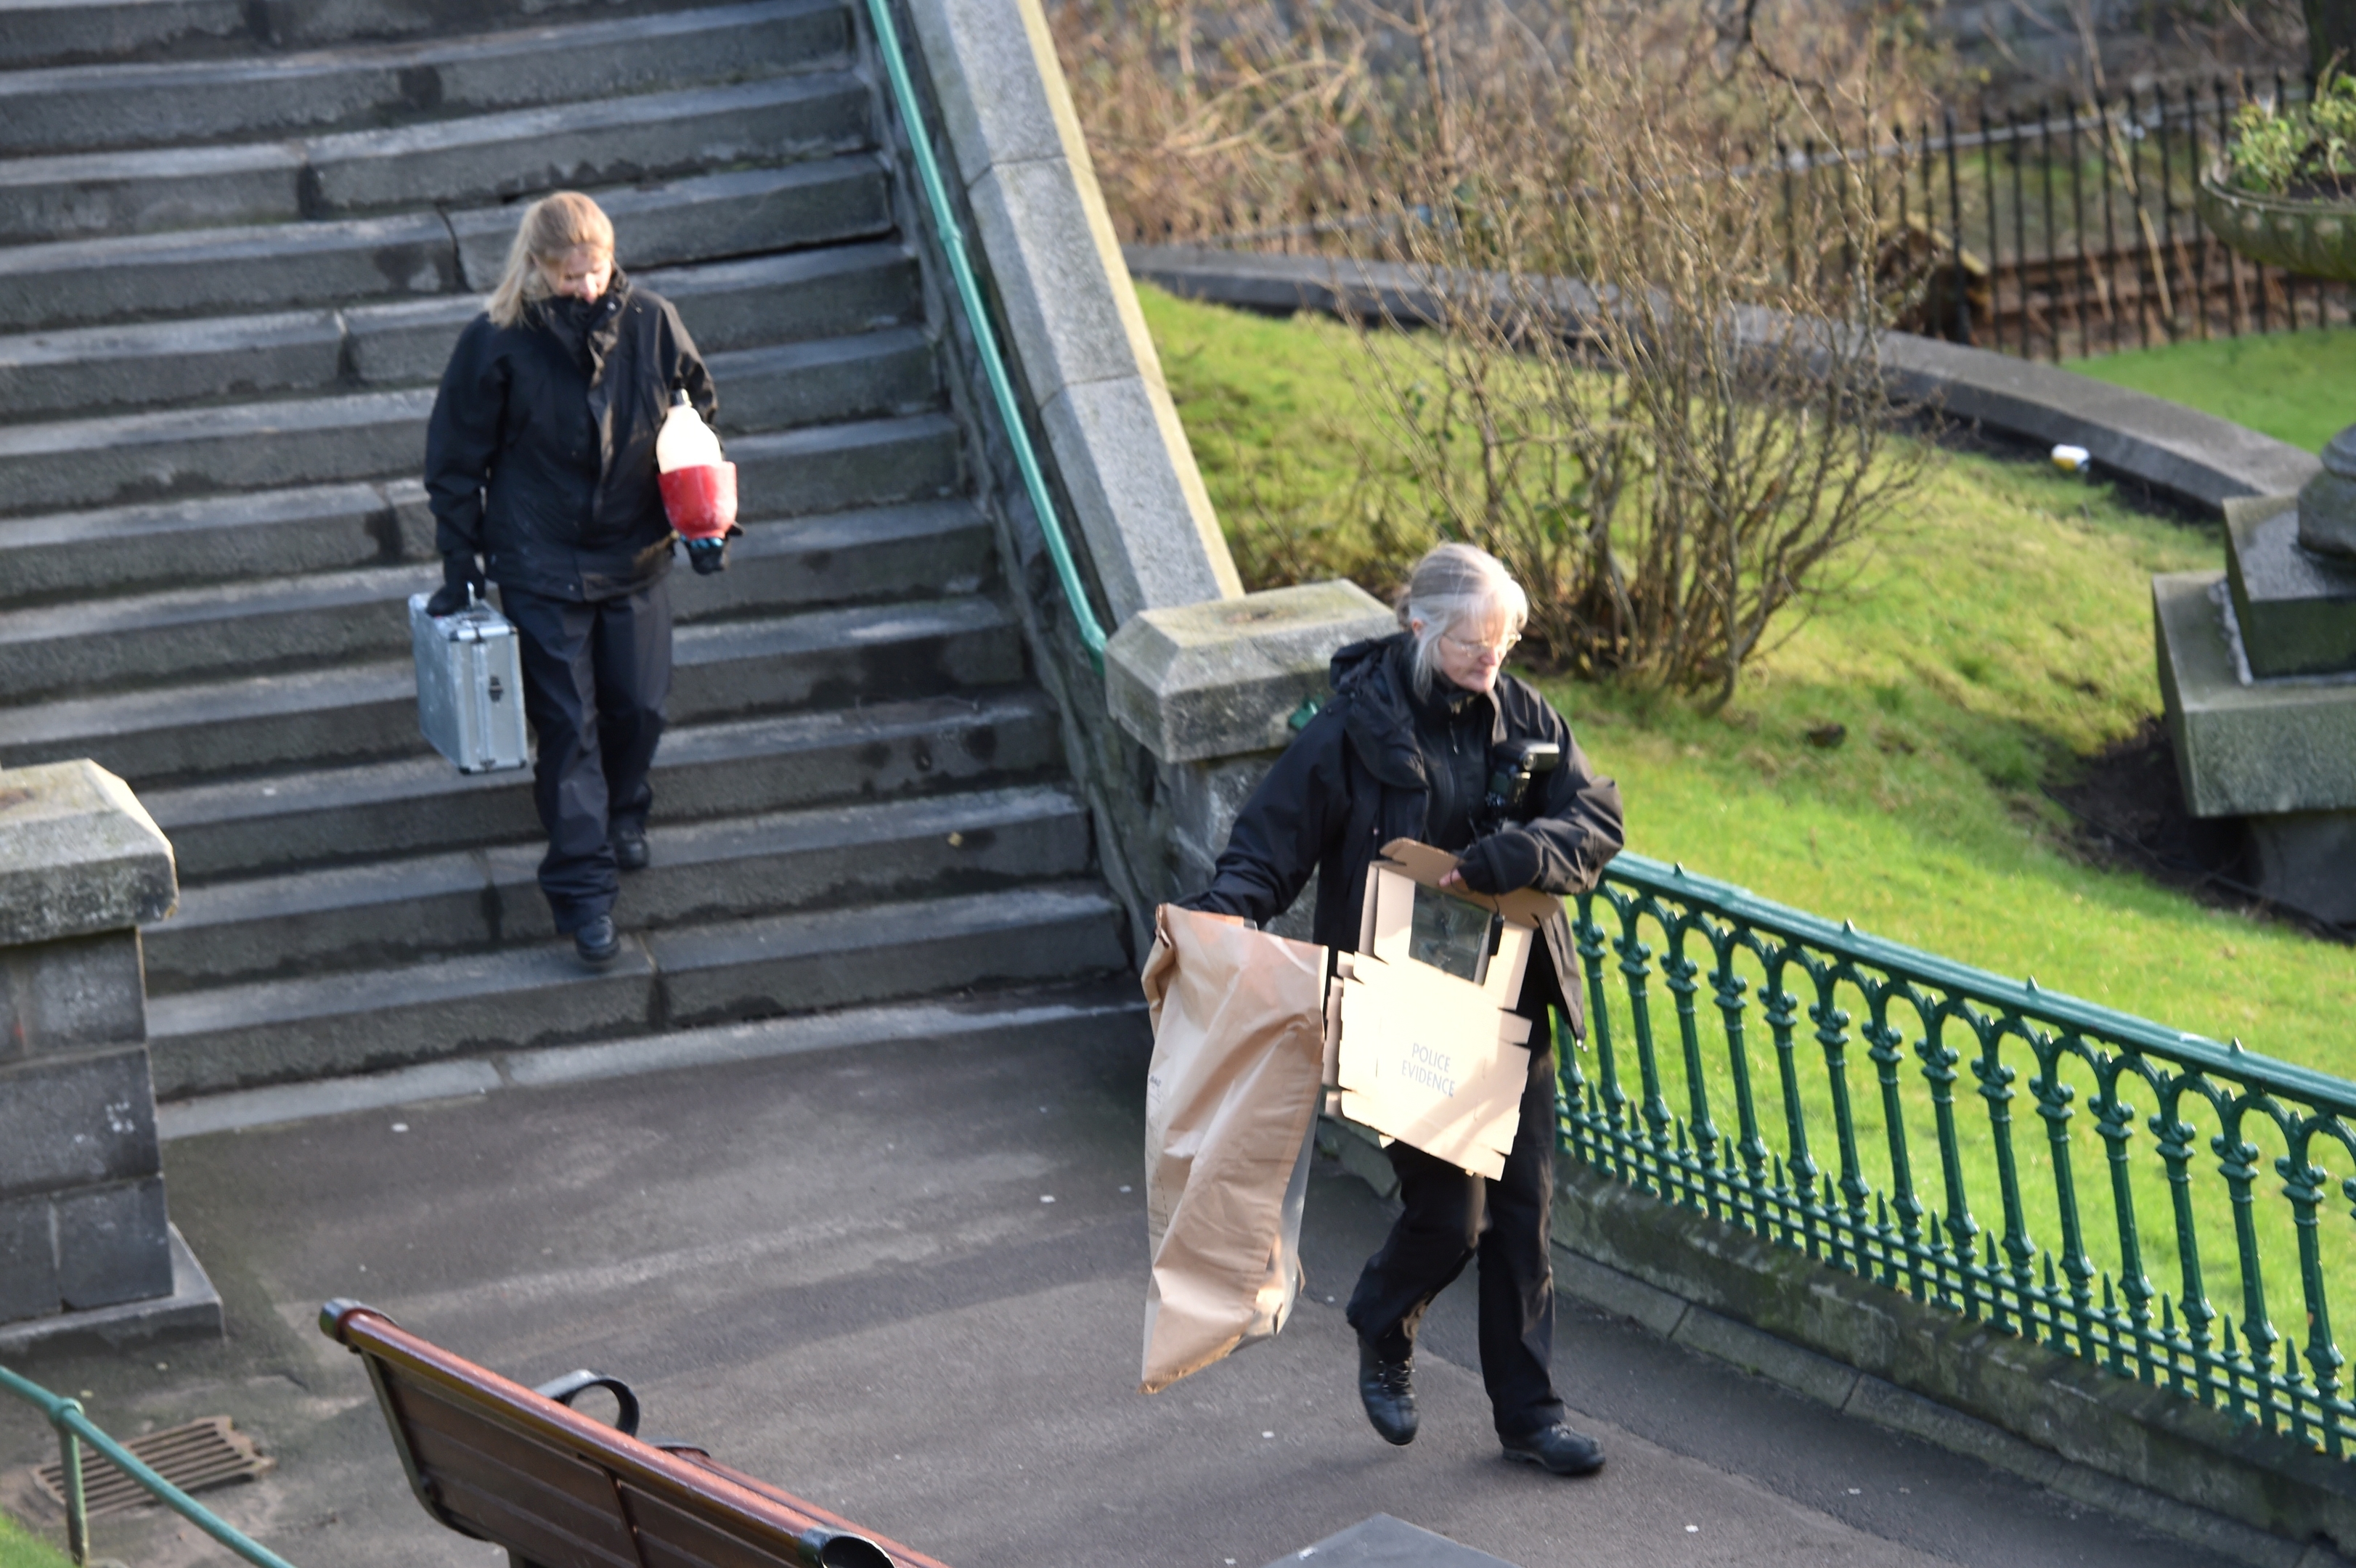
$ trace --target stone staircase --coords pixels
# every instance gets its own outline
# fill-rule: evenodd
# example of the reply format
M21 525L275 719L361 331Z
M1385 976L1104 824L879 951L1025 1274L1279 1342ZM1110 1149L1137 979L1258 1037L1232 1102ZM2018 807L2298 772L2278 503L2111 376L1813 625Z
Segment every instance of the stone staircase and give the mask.
M1069 784L1055 711L1033 681L948 398L913 255L896 230L877 98L843 0L717 5L623 0L10 0L0 59L0 766L89 755L130 781L177 850L180 911L145 933L156 1092L167 1099L523 1046L969 993L971 1008L1065 1007L1079 1020L1133 1006L1119 909L1097 878L1087 815ZM424 421L445 354L504 260L519 198L564 185L594 192L615 219L623 266L676 302L713 368L748 526L724 577L673 576L678 680L655 778L654 866L624 881L622 960L593 976L553 934L532 878L541 846L523 773L460 776L417 739L404 600L439 581L418 472Z

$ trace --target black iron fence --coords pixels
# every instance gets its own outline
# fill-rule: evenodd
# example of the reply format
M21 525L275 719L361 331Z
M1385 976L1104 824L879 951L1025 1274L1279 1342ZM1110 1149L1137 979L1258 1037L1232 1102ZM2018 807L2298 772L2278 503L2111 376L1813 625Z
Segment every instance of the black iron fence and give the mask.
M1840 180L1868 173L1879 246L1874 267L1905 328L2026 357L2063 359L2197 339L2348 324L2356 315L2349 285L2292 273L2233 253L2206 230L2195 212L2198 184L2220 161L2236 111L2254 99L2297 104L2311 95L2312 83L2281 76L2147 86L1996 112L1981 105L1894 127L1876 146L1831 148L1805 143L1760 149L1726 172L1726 178L1778 181L1786 271L1846 268L1851 259L1817 252L1818 221ZM1137 229L1126 238L1141 243L1197 243L1258 251L1387 256L1385 236L1400 213L1427 209L1402 202L1383 217L1305 204L1289 209L1241 208L1205 214L1196 229Z
M2310 84L2277 76L2265 82L2215 80L2130 90L2019 112L1954 113L1901 129L1869 154L1895 207L1885 224L1884 268L1916 266L1928 275L1906 326L2018 356L2060 359L2179 341L2344 323L2351 318L2348 287L2256 264L2229 251L2207 232L2194 211L2197 185L2218 163L2236 110L2257 95L2293 103L2308 96ZM1804 188L1786 199L1785 213L1805 210L1805 183L1859 152L1823 153L1805 146L1778 149L1778 165Z

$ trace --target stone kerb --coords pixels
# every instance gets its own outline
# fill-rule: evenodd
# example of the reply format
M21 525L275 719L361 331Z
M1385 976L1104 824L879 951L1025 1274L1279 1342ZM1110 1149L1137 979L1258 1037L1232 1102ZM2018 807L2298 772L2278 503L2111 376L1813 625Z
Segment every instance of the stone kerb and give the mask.
M168 915L177 898L172 848L123 781L86 760L0 772L0 1349L13 1349L55 1334L91 1332L116 1339L220 1324L219 1300L168 1227L147 1044L139 925Z
M2316 456L2237 424L2153 396L1994 352L1909 334L1887 333L1881 342L1894 392L1993 433L2042 446L2063 442L2086 447L2100 471L2134 480L2180 502L2214 513L2230 498L2295 492L2320 468ZM1125 253L1133 275L1185 296L1276 315L1302 310L1385 317L1407 324L1428 324L1438 314L1415 270L1392 264L1338 263L1331 259L1231 252L1199 247L1136 247ZM1586 303L1581 290L1565 301L1574 313Z
M1117 626L1141 610L1241 597L1242 588L1173 403L1108 216L1038 0L908 0L908 10L1007 327L1009 347L1039 411L1052 454Z

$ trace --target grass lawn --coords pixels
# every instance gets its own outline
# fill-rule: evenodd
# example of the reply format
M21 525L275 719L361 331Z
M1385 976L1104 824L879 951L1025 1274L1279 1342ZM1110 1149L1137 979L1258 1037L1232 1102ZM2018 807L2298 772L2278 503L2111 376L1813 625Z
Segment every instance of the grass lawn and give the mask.
M2181 1029L2341 1074L2356 1073L2356 955L2292 929L2226 912L2073 854L2067 821L2040 788L2159 710L2148 586L2151 573L2221 566L2218 532L2141 514L2096 486L2033 464L1956 453L1942 456L1917 503L1781 645L1753 665L1728 711L1560 680L1541 683L1625 795L1631 848L1870 932ZM1358 392L1363 348L1338 324L1257 318L1144 291L1145 305L1178 406L1227 531L1264 582L1286 524L1317 542L1362 522L1354 434L1372 430ZM2022 1051L2012 1115L2034 1237L2053 1243L2052 1174ZM2072 1158L2097 1263L2113 1263L2106 1179L2081 1080ZM2240 1286L2213 1160L2198 1160L2210 1297L2240 1317ZM2269 1168L2260 1167L2272 1317L2288 1326L2298 1319L2290 1228ZM2154 1283L2175 1290L2165 1199L2147 1136L2137 1136L2136 1202ZM1850 1052L1869 1180L1884 1186L1888 1162L1862 1040ZM1909 1068L1906 1115L1917 1176L1934 1203L1937 1173L1919 1073ZM2356 1230L2327 1223L2329 1264L2344 1321L2356 1296ZM1970 1203L1984 1226L1997 1218L1992 1153L1979 1147L1971 1160ZM1670 1011L1655 978L1669 1104L1686 1109ZM1820 1162L1832 1163L1827 1102L1813 1089L1804 1097ZM1752 1045L1762 1115L1782 1123L1762 1043ZM1967 1074L1957 1111L1967 1127L1988 1125ZM1719 1125L1730 1125L1723 1068L1708 1070ZM1836 750L1810 745L1806 732L1837 722L1847 737ZM2356 394L2356 332L2335 337ZM2196 347L2254 353L2317 337ZM2318 439L2356 413L2354 394L2318 427ZM2268 1161L2280 1140L2252 1130ZM2318 1154L2343 1176L2345 1157Z
M27 1531L5 1513L0 1513L0 1568L70 1568L67 1556Z
M2319 452L2330 436L2356 419L2356 328L2341 327L2190 342L2068 362L2068 368L2081 374L2179 401L2254 429L2308 451Z
M2069 851L2066 820L2040 787L2159 710L2147 587L2152 572L2217 567L2222 547L2214 530L2144 515L2094 486L2037 465L1961 453L1944 456L1912 514L1897 518L1816 613L1751 668L1730 709L1708 716L1688 703L1562 681L1542 682L1627 797L1631 848L1880 934L2151 1019L2332 1072L2356 1072L2356 956L2298 932L2213 910L2134 876L2087 865ZM1313 528L1345 528L1349 518L1314 513L1321 495L1344 512L1357 472L1351 432L1370 429L1357 389L1359 348L1348 329L1320 320L1273 321L1175 299L1141 290L1173 394L1230 538L1265 540L1271 517L1289 507ZM1847 741L1832 751L1808 744L1807 730L1840 722Z

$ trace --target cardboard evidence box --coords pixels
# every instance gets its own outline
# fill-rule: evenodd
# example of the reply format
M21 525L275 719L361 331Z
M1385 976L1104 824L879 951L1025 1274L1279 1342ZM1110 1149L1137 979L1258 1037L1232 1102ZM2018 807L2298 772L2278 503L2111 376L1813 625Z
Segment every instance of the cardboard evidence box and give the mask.
M1513 1143L1527 1075L1529 1020L1512 1012L1553 899L1532 889L1494 897L1440 887L1456 858L1410 839L1386 844L1367 878L1358 953L1338 955L1328 991L1325 1078L1336 1113L1472 1172L1497 1179Z

